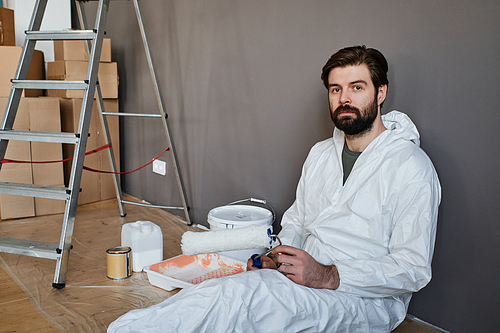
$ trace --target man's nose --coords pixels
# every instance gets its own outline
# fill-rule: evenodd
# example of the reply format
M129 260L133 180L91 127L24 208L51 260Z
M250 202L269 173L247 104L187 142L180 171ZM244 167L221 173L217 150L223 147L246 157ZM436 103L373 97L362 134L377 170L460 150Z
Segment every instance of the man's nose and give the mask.
M340 102L343 106L345 104L349 104L351 103L351 99L349 93L347 91L343 91L340 98Z

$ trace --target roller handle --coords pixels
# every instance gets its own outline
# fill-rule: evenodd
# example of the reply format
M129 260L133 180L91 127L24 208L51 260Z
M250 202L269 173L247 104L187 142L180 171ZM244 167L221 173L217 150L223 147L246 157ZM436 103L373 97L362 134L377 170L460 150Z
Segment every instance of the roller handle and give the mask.
M262 268L262 264L261 255L257 254L253 254L251 257L251 258L253 262L252 267L255 267L260 269Z
M275 248L271 247L269 249L264 252L260 254L254 254L251 256L252 262L253 262L252 267L256 267L260 269L262 268L262 261L261 257L270 254L273 250ZM278 241L279 245L282 245L282 243L278 236L273 234L271 235L268 229L268 233L271 238L273 238Z

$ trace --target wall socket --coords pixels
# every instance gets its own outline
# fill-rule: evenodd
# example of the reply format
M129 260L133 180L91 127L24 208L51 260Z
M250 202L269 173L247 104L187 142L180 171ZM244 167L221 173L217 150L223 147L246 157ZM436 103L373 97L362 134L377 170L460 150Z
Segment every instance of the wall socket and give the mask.
M162 161L157 159L153 161L153 172L164 176L166 175L166 162Z

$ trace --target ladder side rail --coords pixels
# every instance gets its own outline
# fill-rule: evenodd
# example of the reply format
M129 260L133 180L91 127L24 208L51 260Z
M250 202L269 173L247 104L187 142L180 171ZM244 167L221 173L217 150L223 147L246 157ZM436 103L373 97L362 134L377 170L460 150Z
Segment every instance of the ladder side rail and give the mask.
M113 145L112 144L108 147L107 152L110 163L112 173L115 190L120 212L120 214L122 217L126 216L126 212L123 203L123 196L119 176L116 172L117 170L115 158ZM103 113L104 109L104 105L101 90L99 84L96 87L96 92L98 96L97 100L98 102L98 109L101 121L102 127L104 131L106 144L111 143L111 139L108 125L106 117Z
M95 90L103 38L109 4L109 0L100 0L96 17L95 28L97 32L92 44L91 55L89 58L89 67L87 73L88 87L84 92L84 99L83 99L78 130L80 134L80 142L75 145L74 156L71 172L69 187L70 192L70 198L66 205L62 230L59 246L61 253L57 260L55 276L54 277L53 287L58 288L64 287L66 278L69 254L71 244L80 186L86 146Z
M0 127L1 130L12 129L22 94L23 89L16 89L12 86L2 121ZM16 70L15 79L26 79L28 73L35 47L37 41L25 39L18 66ZM39 31L48 0L37 0L30 21L28 29L34 31ZM0 140L0 158L4 158L8 143L8 140ZM0 170L2 166L0 163Z
M138 0L133 0L134 6L139 27L141 34L150 72L152 79L159 108L162 115L164 129L166 134L174 168L176 178L181 198L183 204L187 225L192 225L189 213L189 208L186 200L185 191L182 180L177 161L177 157L175 152L175 148L172 141L170 131L170 127L168 122L167 115L159 86L158 81L149 48L138 3Z
M114 186L117 199L121 216L123 217L127 215L123 203L123 196L119 176L117 173L117 170L115 158L113 145L112 144L107 148L108 158L110 163L113 179ZM108 125L106 116L104 114L104 105L101 90L99 85L97 85L96 89L98 105L98 109L103 130L105 134L105 143L107 144L111 143L111 139Z
M115 160L114 149L111 144L107 151L111 169L113 178L113 182L118 203L120 214L122 217L126 216L126 212L123 203L123 196L119 177L117 173L116 161ZM99 83L97 83L96 86L97 101L99 114L103 130L105 134L105 138L106 144L111 143L111 139L109 131L103 99L102 94ZM86 20L85 13L82 6L82 2L78 0L75 0L79 22L80 29L86 30ZM87 47L86 49L89 60L90 58L90 51L92 46L90 42L91 41L87 41Z

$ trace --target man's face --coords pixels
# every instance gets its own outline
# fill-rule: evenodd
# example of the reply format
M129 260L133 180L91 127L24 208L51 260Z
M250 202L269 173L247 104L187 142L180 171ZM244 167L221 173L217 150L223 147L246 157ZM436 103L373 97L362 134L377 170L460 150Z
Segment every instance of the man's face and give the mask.
M365 64L357 66L351 66L339 68L334 68L329 75L329 88L328 92L331 117L336 127L348 135L361 135L371 129L376 118L379 112L380 99L378 97L378 92L373 85L368 67Z

